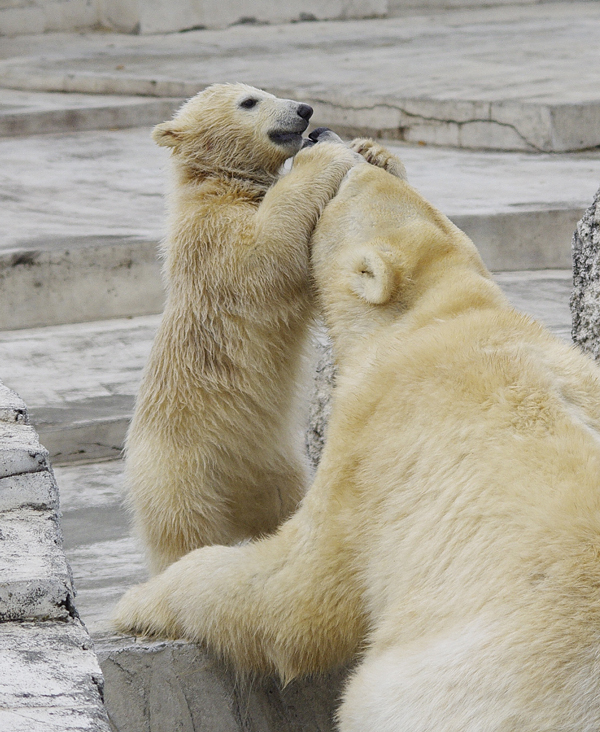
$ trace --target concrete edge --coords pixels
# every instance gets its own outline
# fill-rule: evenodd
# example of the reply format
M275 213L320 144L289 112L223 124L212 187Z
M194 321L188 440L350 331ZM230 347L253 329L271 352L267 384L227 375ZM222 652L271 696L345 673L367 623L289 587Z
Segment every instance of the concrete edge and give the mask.
M152 99L138 97L133 99L124 100L122 104L103 104L99 99L97 104L85 107L71 106L53 110L34 109L15 112L5 112L0 114L0 137L12 137L61 132L69 132L105 129L120 129L146 125L151 126L171 117L184 100L183 98L173 99L168 98Z
M164 302L164 293L157 250L158 243L144 238L111 236L74 239L48 246L42 242L0 252L0 284L5 305L0 314L0 330L8 330L161 313Z
M0 330L11 330L161 313L165 302L158 255L158 242L142 238L109 236L84 238L46 245L42 242L0 252L0 284L5 305L0 314ZM529 210L494 213L450 215L451 220L473 240L488 267L493 271L564 268L571 268L571 235L583 212L583 207Z

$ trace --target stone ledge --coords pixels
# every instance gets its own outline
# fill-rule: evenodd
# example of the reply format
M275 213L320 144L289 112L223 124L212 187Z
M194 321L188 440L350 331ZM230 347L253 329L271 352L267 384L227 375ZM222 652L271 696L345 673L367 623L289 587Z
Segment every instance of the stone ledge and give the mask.
M87 631L80 623L47 622L43 623L12 622L0 624L0 729L15 732L111 732L102 702L103 684L102 674Z
M157 257L157 242L138 237L66 237L60 243L53 241L32 246L0 251L0 281L6 306L0 314L0 330L6 330L149 314L163 311L164 294Z
M111 732L102 699L103 679L90 637L74 610L71 572L62 548L62 536L58 522L58 489L48 461L48 452L40 445L35 431L25 423L28 418L25 404L15 393L0 384L0 729L17 732Z
M326 675L292 682L284 688L273 678L243 680L196 645L182 641L155 642L122 636L96 638L96 648L106 683L105 702L111 723L117 732L162 732L175 729L220 732L333 732L335 727L333 719L347 670L341 669Z
M175 99L150 99L139 97L114 99L98 97L85 105L77 105L66 100L61 108L48 109L32 107L25 109L10 109L0 112L0 137L21 137L36 134L45 134L55 132L69 132L91 130L128 128L138 126L153 125L171 117L174 112L185 100L181 98Z

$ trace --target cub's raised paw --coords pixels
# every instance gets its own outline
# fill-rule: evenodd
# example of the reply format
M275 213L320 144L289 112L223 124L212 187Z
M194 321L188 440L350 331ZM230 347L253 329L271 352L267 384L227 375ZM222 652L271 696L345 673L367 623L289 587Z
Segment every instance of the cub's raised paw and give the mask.
M128 590L118 603L112 615L113 626L120 632L133 635L175 639L182 637L182 632L177 621L176 616L169 604L169 594L160 584L161 574L144 584L138 585Z
M334 132L330 128L324 127L319 127L312 131L308 136L309 139L315 143L330 142L334 142L340 144L345 144L341 138Z
M389 151L382 145L371 139L365 138L359 138L352 141L349 145L351 149L359 154L369 163L377 167L382 168L396 177L407 181L406 170L401 160Z

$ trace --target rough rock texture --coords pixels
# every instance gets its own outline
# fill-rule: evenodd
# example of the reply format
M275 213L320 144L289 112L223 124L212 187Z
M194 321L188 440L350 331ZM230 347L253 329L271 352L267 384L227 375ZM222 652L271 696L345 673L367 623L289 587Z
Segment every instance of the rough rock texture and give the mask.
M573 342L598 361L600 357L600 188L592 204L587 210L577 226L572 242L573 264L573 289L571 298L572 328Z
M333 717L347 670L342 670L323 676L292 682L282 689L279 683L272 679L240 679L196 645L182 641L168 642L152 642L120 636L114 639L96 640L96 646L106 683L106 705L111 723L117 732L164 732L168 730L184 730L188 732L334 732Z
M331 411L332 392L335 385L336 373L336 368L333 362L332 344L323 326L317 333L316 342L318 356L309 410L309 425L305 437L306 451L312 470L316 471L326 439L326 430Z

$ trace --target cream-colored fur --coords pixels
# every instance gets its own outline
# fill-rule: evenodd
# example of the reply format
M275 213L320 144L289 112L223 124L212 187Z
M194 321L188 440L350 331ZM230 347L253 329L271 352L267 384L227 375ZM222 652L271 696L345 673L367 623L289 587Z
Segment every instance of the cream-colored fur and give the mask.
M116 624L122 631L201 640L242 668L279 672L284 679L328 668L359 654L361 660L346 689L338 717L341 732L598 732L600 725L600 373L590 359L557 340L539 324L513 310L484 267L471 241L404 181L368 164L354 167L323 214L313 237L312 270L332 336L339 372L326 446L313 484L297 512L273 536L241 547L210 547L193 552L159 576L127 593L117 607Z
M172 180L164 271L168 293L164 315L146 368L126 444L126 473L135 527L145 543L151 568L158 572L188 552L206 544L231 544L270 533L295 510L308 485L295 399L311 306L308 272L309 240L319 215L356 159L356 154L333 143L318 152L308 149L297 156L291 172L279 180L279 171L285 160L299 151L311 108L244 85L213 85L188 102L172 121L156 126L153 139L172 150Z

